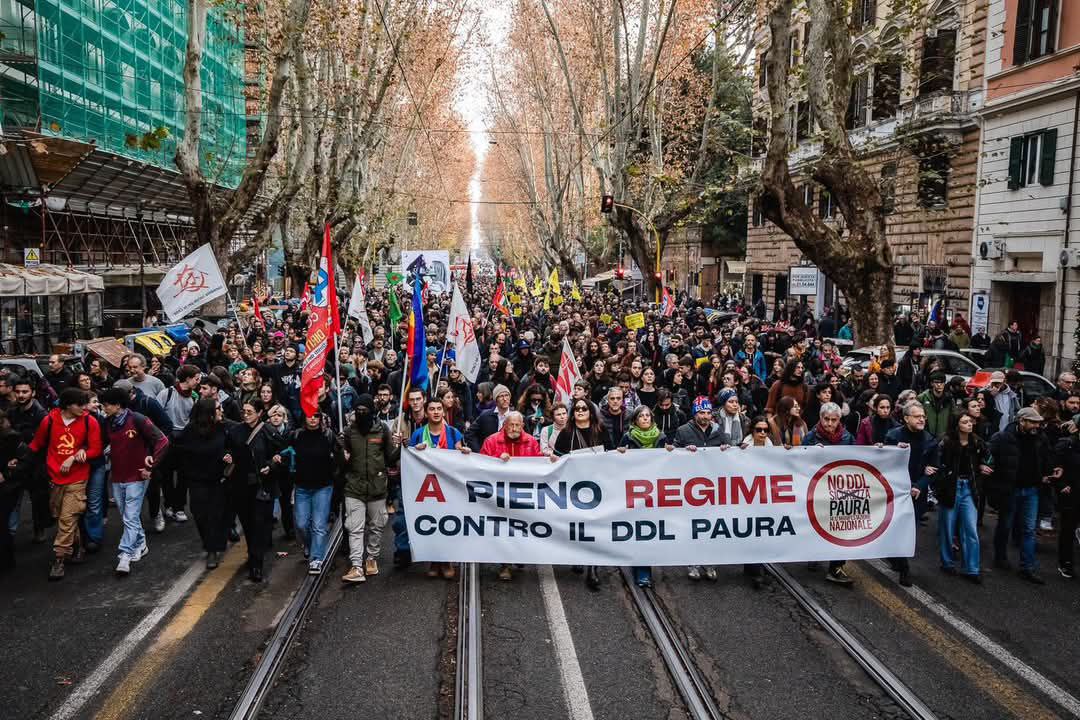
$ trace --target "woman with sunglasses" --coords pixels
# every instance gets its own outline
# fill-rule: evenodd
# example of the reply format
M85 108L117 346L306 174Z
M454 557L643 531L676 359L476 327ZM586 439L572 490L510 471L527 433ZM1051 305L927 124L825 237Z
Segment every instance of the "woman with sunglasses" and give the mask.
M551 459L553 463L560 457L579 451L602 452L606 450L605 439L608 435L595 405L584 399L573 401L571 408L571 420L556 438ZM585 583L591 590L599 589L599 577L595 566L589 566L586 572ZM573 571L581 573L581 566L574 566Z
M750 434L746 436L741 445L742 449L774 447L769 436L771 428L766 418L760 415L753 418L750 424ZM764 586L765 578L762 564L753 563L744 565L743 569L744 575L750 579L754 589L760 589Z
M653 421L652 411L647 407L643 405L635 409L630 417L630 426L628 430L623 436L617 449L621 453L625 453L627 449L652 449L663 447L669 452L673 450L673 445L665 443L665 438L659 427ZM652 587L652 575L651 568L646 566L634 566L633 571L636 584L641 588Z

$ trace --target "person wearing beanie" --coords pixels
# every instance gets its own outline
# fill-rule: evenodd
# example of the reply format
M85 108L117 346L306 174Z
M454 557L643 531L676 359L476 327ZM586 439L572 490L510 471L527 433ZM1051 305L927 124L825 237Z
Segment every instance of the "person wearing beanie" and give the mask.
M954 419L959 416L959 409L951 395L946 390L946 374L941 372L933 372L929 378L929 388L918 396L918 400L924 407L926 414L926 430L939 440L943 439L951 426Z
M714 414L714 418L720 430L727 438L724 444L731 445L739 445L749 432L749 420L742 411L737 391L732 388L726 388L718 394L718 411Z
M741 437L733 443L721 430L718 424L714 422L712 404L706 396L699 396L693 403L694 418L677 429L672 445L695 452L699 449L718 447L724 449L733 444L741 443ZM699 580L703 574L711 581L717 580L717 572L714 567L690 566L688 570L688 577L692 580Z
M511 406L511 392L505 384L497 384L493 390L494 407L481 412L469 428L466 435L466 443L473 452L480 452L484 442L487 438L502 429Z

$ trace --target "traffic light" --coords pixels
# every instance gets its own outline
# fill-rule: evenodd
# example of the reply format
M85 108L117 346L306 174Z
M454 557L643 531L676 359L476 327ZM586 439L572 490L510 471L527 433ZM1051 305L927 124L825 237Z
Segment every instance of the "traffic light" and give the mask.
M625 270L620 266L615 269L615 277L620 280L624 279L625 275Z
M286 267L283 263L282 265L278 266L278 270L279 276L284 278L286 275Z
M663 276L661 272L658 271L653 273L653 277L658 283L663 281Z
M613 196L609 195L603 195L601 203L601 213L605 214L609 214L613 211L614 205L614 200Z

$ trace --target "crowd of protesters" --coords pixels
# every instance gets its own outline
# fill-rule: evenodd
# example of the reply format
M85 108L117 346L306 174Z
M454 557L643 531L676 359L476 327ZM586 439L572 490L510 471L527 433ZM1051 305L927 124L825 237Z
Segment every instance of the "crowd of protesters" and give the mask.
M131 354L118 369L95 357L81 373L71 373L57 356L41 379L12 373L0 377L0 515L8 524L0 536L0 570L14 567L14 537L28 504L33 544L53 540L48 579L61 580L69 567L102 550L110 506L122 528L115 573L124 577L149 551L148 536L194 518L209 568L244 534L250 580L264 581L264 556L276 543L299 544L310 573L321 573L334 520L344 523L349 563L342 581L356 584L378 574L383 530L391 515L395 566L412 564L400 489L400 447L457 449L504 459L534 456L560 457L588 447L600 451L743 449L808 445L896 445L909 448L912 491L920 523L936 512L941 570L976 583L982 582L979 527L987 513L996 514L992 565L1007 570L1011 545L1018 545L1020 577L1041 585L1035 548L1041 534L1057 533L1059 575L1072 579L1080 458L1080 395L1071 372L1060 375L1055 393L1026 404L1017 367L1041 371L1046 363L1037 337L1025 343L1014 323L995 339L971 332L959 314L948 328L922 322L916 312L897 319L895 345L881 346L867 367L843 364L837 341L851 340L852 329L841 311L816 321L802 308L785 309L766 320L764 308L715 297L710 307L685 299L666 316L658 306L592 290L548 307L525 291L511 316L492 310L493 282L479 279L466 295L484 360L476 383L466 380L445 344L450 295L428 297L424 306L431 388L403 393L405 323L390 323L389 290L369 289L367 309L374 337L366 344L352 322L328 361L316 415L303 414L300 397L306 314L293 303L221 329L197 323L188 342L164 357ZM986 388L973 394L927 349L950 349L984 346L997 368ZM555 383L565 337L582 372L568 404L555 402ZM843 562L831 562L824 579L850 586ZM690 580L717 580L716 568L693 566L686 570ZM889 560L902 585L911 583L907 559ZM431 564L430 577L455 578L453 564ZM620 319L643 310L645 327L630 331ZM597 568L577 568L592 589L601 586ZM743 568L755 588L765 582L761 566ZM637 567L634 576L643 587L653 583L649 567ZM514 566L503 565L497 577L512 581Z

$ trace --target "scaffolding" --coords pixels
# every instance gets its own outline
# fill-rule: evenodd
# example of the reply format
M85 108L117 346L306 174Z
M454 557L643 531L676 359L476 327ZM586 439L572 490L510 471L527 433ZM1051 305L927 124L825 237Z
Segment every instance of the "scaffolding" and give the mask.
M185 125L183 77L187 4L181 0L0 0L0 104L5 128L13 126L36 130L43 134L92 144L98 149L175 172L174 156ZM217 185L236 187L246 161L247 149L244 85L243 9L215 2L210 11L205 54L201 70L203 90L203 124L200 155L205 174Z

